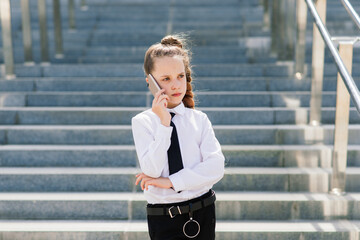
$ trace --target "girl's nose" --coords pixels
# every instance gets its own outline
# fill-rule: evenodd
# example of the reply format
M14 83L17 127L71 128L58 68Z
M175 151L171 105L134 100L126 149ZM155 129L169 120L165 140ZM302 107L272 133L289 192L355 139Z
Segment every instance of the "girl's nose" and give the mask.
M180 87L181 86L181 82L177 79L176 78L173 84L173 89L176 89Z

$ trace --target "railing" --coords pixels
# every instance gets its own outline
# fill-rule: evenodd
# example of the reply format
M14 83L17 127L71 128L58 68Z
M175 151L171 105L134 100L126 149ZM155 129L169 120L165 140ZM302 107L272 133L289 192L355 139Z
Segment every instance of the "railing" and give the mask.
M295 78L299 80L303 79L306 74L305 54L307 11L308 8L314 20L313 33L311 84L311 90L310 111L309 124L312 126L317 126L321 124L322 89L323 81L325 44L329 49L334 60L338 70L335 126L334 139L334 147L332 157L333 168L330 193L340 195L345 193L345 186L347 158L348 135L348 131L350 108L350 96L359 114L360 112L360 93L351 75L353 54L353 46L360 38L358 37L331 37L325 25L326 19L326 0L317 0L315 4L312 0L297 0L296 5L296 13L292 8L288 8L286 22L296 17L296 28L294 24L293 27L296 31L296 43L294 55L295 64L294 68L295 74ZM277 9L282 9L282 0L273 0L273 4L272 21L277 21L271 23L272 27L272 37L279 37L278 30L273 26L277 26L281 17ZM340 0L357 26L360 28L360 18L348 0ZM272 49L279 57L281 54L274 46L275 38L272 38ZM339 52L336 48L334 42L339 43ZM280 43L285 41L280 39Z
M6 79L12 79L16 77L14 62L11 27L11 0L0 0L0 13L3 43L4 61L4 66L3 73ZM22 22L23 39L24 49L24 55L25 65L34 65L32 50L32 45L30 13L29 0L21 0ZM45 65L49 65L49 53L46 10L46 0L38 0L37 5L38 3L40 37L41 53L41 64ZM61 0L53 0L53 12L55 43L55 58L63 58L64 56L62 34L60 4ZM75 30L76 27L75 22L75 5L74 0L68 0L69 22L69 30ZM81 0L81 10L86 11L87 7L85 0Z
M326 7L326 0L319 0L316 7L312 0L305 0L313 17L318 31L328 47L335 62L339 72L338 76L335 125L334 142L333 156L332 157L333 169L331 185L331 193L338 195L344 194L346 183L347 152L348 138L348 130L350 107L350 95L359 113L360 113L360 93L351 75L353 48L353 44L360 39L359 38L339 37L331 39L331 37L318 13L317 8L321 9L322 5ZM314 106L310 106L310 114L316 115L314 117L310 116L310 123L320 123L321 115L321 93L322 89L312 90L312 102ZM346 4L354 20L359 19L356 13L349 2ZM339 53L332 40L339 42ZM312 41L319 41L317 38ZM325 8L319 11L325 11ZM356 24L360 24L358 20ZM314 26L314 33L315 31L315 24Z

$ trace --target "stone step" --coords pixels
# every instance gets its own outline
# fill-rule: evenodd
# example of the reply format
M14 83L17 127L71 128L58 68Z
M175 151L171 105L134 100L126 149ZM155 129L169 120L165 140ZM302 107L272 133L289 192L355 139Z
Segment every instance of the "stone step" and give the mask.
M35 78L23 78L19 77L10 81L6 80L0 80L0 92L12 92L16 91L23 92L33 91L42 92L54 92L58 91L62 92L85 91L91 92L112 91L140 91L144 92L148 91L145 81L145 77L117 77L109 78L101 77L97 78L81 77L63 77L53 78L49 77ZM274 78L270 77L195 77L192 83L194 86L194 91L246 91L250 92L259 91L310 91L311 81L309 78L305 78L301 81L285 77L278 77ZM324 78L323 87L323 92L336 91L336 75ZM360 89L360 78L355 78L355 82Z
M261 7L252 7L242 8L240 5L230 6L223 4L215 6L198 6L194 5L190 6L166 6L168 5L160 6L157 5L144 7L134 6L135 7L128 6L124 7L111 5L103 7L98 10L100 20L118 20L127 21L138 20L140 19L146 21L147 19L168 21L168 20L184 22L189 21L202 21L218 19L221 21L235 21L245 19L252 19L256 17L258 20L262 20L263 10ZM171 11L177 12L172 15ZM149 14L150 11L153 14Z
M89 192L93 191L106 192L122 192L141 191L140 186L134 187L135 178L135 174L141 171L139 168L66 168L46 168L42 167L38 168L31 167L23 168L0 168L0 192ZM224 178L213 187L218 191L268 191L291 192L328 192L330 187L331 174L332 170L328 168L244 168L226 168ZM348 167L346 170L346 191L351 192L356 192L360 191L360 168L354 167Z
M275 63L277 59L270 57L259 57L257 58L242 56L239 55L234 57L225 56L221 56L215 57L216 56L208 57L194 57L191 63L195 65L200 64L209 63L207 64L216 63L221 63L219 64L228 63L237 63L241 64L248 63L262 63L260 64L269 63ZM75 58L63 60L64 61L59 61L55 59L51 62L57 62L61 63L70 62L87 64L102 63L120 63L118 64L125 63L143 63L143 57L130 57L127 59L120 57L78 57L80 58Z
M131 125L92 125L88 126L80 125L40 125L8 126L2 125L0 128L0 144L23 145L105 145L132 145L133 141L131 129ZM305 145L318 144L333 145L334 125L326 125L319 127L303 126L281 125L272 126L242 125L227 126L219 125L214 125L213 127L218 140L223 145ZM349 125L349 135L348 139L349 143L354 145L359 144L360 139L358 138L360 129L359 125Z
M106 43L111 43L115 41L122 41L124 45L127 42L129 46L134 46L131 41L137 40L139 41L145 36L150 37L157 42L166 34L168 28L166 22L162 22L162 24L151 31L147 28L141 29L132 29L127 26L127 28L123 27L115 28L106 27L102 30L94 30L90 28L88 29L75 31L71 30L64 30L63 33L64 45L69 46L73 45L78 42L86 43L88 41L92 41L92 44L98 43L99 46L108 46L98 42L102 40ZM182 24L173 23L172 28L174 32L187 32L190 41L196 44L199 40L203 41L206 39L199 39L202 38L208 38L213 41L217 39L222 39L229 37L241 39L245 37L255 37L256 35L269 37L269 30L263 30L261 23L249 23L243 26L231 26L232 22L226 23L225 22L221 25L230 25L225 27L215 23L213 24L215 25L211 30L212 22L205 21L204 23L200 22L194 26ZM32 32L34 42L34 46L39 46L40 35L39 30L35 29ZM14 46L22 47L22 37L20 32L18 36L14 36ZM48 31L49 37L49 44L53 44L54 38L54 33L51 29ZM143 46L149 46L149 40L143 39ZM114 44L110 47L117 47L121 45ZM142 25L141 21L135 24ZM226 29L231 28L227 32ZM223 34L220 36L216 35L218 34ZM109 37L114 39L106 39ZM94 22L94 28L96 25ZM236 46L236 41L234 45Z
M322 145L317 145L222 145L222 150L226 160L226 166L229 167L300 167L309 168L313 167L332 168L332 163L333 145ZM348 145L347 152L347 167L360 166L359 157L360 146L356 145Z
M134 92L130 91L124 92L121 91L117 92L70 92L19 92L15 93L11 92L0 93L3 107L23 107L27 106L32 107L147 107L153 101L153 97L149 91L142 92L138 91ZM197 107L242 107L246 108L261 107L280 107L295 108L310 107L311 92L299 92L295 91L291 92L260 92L228 91L224 92L214 91L195 91L195 102ZM336 92L324 92L322 95L322 107L336 107ZM351 106L354 106L351 101Z
M137 167L137 157L134 145L90 145L86 146L82 145L77 146L71 145L2 145L0 148L0 165L3 167L70 167Z
M16 240L25 239L75 239L79 240L116 239L120 239L135 240L148 238L148 230L146 221L127 221L122 220L108 221L63 221L49 220L43 221L21 220L14 220L10 221L0 221L0 235L5 239L12 239ZM304 239L331 240L351 240L359 233L360 221L339 220L337 221L240 221L217 221L216 226L216 238L225 240L252 239L275 240Z
M133 116L147 109L140 107L47 107L7 107L0 109L0 124L11 125L15 124L20 125L120 125L129 125ZM253 108L245 108L235 107L231 108L219 107L202 107L198 109L206 113L211 121L214 125L251 125L296 124L308 124L309 120L309 108L267 108L263 107ZM322 110L322 124L334 124L335 120L335 108L331 107L324 107ZM350 108L350 124L360 124L360 119L359 114L355 108Z
M73 43L66 43L64 57L65 58L59 59L55 57L55 47L51 43L49 56L51 63L57 63L61 64L72 63L79 63L92 64L97 63L101 64L108 63L118 63L122 64L127 63L131 63L142 64L143 62L144 54L136 53L137 54L127 52L133 52L132 50L119 52L109 47L109 51L113 51L107 55L106 51L102 51L88 52L86 44L77 41ZM227 64L236 63L240 64L251 63L258 63L262 64L267 63L275 63L277 58L268 56L268 46L263 47L255 45L248 53L238 54L235 51L232 56L226 53L227 52L219 53L200 54L194 53L192 63L195 64L203 64L216 63L220 64L229 63ZM19 41L19 46L16 46L16 49L14 53L14 60L16 64L20 64L24 62L24 50ZM33 58L36 63L41 63L40 49L39 45L35 44L33 48ZM311 51L306 56L306 62L309 69L311 66ZM333 64L334 62L331 56L327 56L324 61L328 64ZM360 61L360 56L355 55L353 59L353 63L358 64ZM0 61L3 61L3 57L2 50L0 50ZM265 54L256 53L255 55L252 51L260 51ZM140 42L138 45L142 45ZM100 44L100 48L102 48Z
M146 219L146 213L145 209L146 203L142 193L113 193L109 192L101 193L95 192L81 193L77 192L53 193L0 193L1 213L2 211L0 224L7 220L17 221L24 220L50 220L67 221L76 220L99 221L128 220L127 219L140 221ZM249 192L217 192L216 210L217 220L236 221L290 221L340 220L345 221L346 219L359 220L360 214L357 210L360 199L359 193L349 193L345 196L339 197L323 193L313 193ZM1 232L6 225L1 224L0 231Z
M77 27L76 31L72 30L68 28L67 22L63 21L63 38L66 39L80 38L82 36L87 36L91 34L95 36L100 36L104 34L120 37L121 33L127 33L123 37L128 38L131 36L145 34L167 34L168 19L152 19L148 17L145 19L134 19L130 22L127 18L127 21L120 19L89 19L87 18L76 22ZM261 28L263 24L262 22L262 18L256 17L256 19L251 19L252 22L246 22L250 19L243 19L234 21L230 19L220 19L214 20L214 18L208 19L200 19L188 21L178 20L173 20L171 24L173 32L187 32L190 36L194 35L197 36L205 34L210 35L222 29L224 34L233 34L237 31L256 32L260 34L268 31ZM40 37L39 32L38 19L34 19L36 20L31 27L33 39L38 41ZM12 28L15 33L13 38L18 44L22 38L21 25ZM48 25L49 40L54 38L54 30L51 19ZM114 28L113 21L120 22ZM246 29L250 27L256 28L255 31ZM215 32L211 32L212 28ZM98 16L97 18L102 18Z
M270 38L267 36L241 36L237 37L237 42L232 46L228 45L224 46L201 46L204 44L197 46L196 41L200 41L202 42L210 40L213 41L220 38L218 36L214 37L210 35L214 30L212 25L208 26L200 24L198 27L203 30L192 30L195 32L188 34L190 47L195 45L197 47L192 49L194 56L202 54L208 55L216 51L214 54L221 53L233 55L239 50L245 51L249 48L265 48L269 49L270 45ZM88 38L94 34L89 30L81 30L74 32L68 32L64 33L65 37L64 43L64 52L70 54L77 51L80 44L84 47L86 47L86 53L96 53L96 55L113 56L116 54L124 53L124 57L130 54L129 53L143 56L146 49L150 46L145 42L139 46L98 46L92 45L90 48L87 44L93 38ZM154 38L159 37L161 38L154 40L157 42L164 36L166 28L162 29L159 31L153 30L153 26L149 25L145 30L138 33L134 32L134 33L127 32L124 37L126 30L117 29L115 30L104 30L96 34L99 36L106 36L111 37L115 36L125 43L126 39L130 45L134 40L140 40L145 36ZM14 38L14 51L15 55L23 53L23 49L24 49L21 36L18 38ZM34 30L34 37L33 52L40 52L40 44L37 40L39 34ZM53 36L49 40L50 50L53 50L54 46ZM199 39L199 35L208 34L207 39ZM220 25L216 31L224 29L226 27ZM150 29L152 30L151 34L146 32ZM233 53L228 51L234 49ZM180 26L185 29L187 26ZM49 35L53 35L51 31ZM255 28L259 29L261 26ZM207 28L211 28L208 31Z
M121 64L128 63L141 64L144 60L144 56L129 56L125 58L124 56L117 56L111 57L107 56L103 57L99 56L87 56L83 57L82 54L68 56L67 54L64 58L56 58L55 54L50 53L50 59L49 61L53 64L67 64L71 63L80 64L91 64L100 63L98 64L111 63L109 64L117 63ZM210 64L217 63L222 64L227 63L232 64L237 63L241 64L250 63L258 63L262 64L267 63L275 63L276 59L272 57L266 57L268 56L260 57L247 56L243 55L229 56L220 55L218 56L212 55L214 56L197 56L192 59L192 64ZM20 64L25 62L24 57L22 52L21 54L14 56L14 60L15 64ZM33 54L33 61L36 63L41 63L41 58L40 54ZM0 56L0 61L4 61L3 60Z
M63 65L39 66L35 66L29 67L16 65L16 75L20 77L24 76L27 77L99 77L118 77L122 76L133 77L139 77L144 76L142 68L142 64L95 64L77 65L61 64ZM220 66L216 67L212 65L203 65L202 70L200 66L198 66L196 71L201 75L201 71L208 76L212 76L212 74L221 75L220 71L222 72L229 71L228 74L223 74L224 76L234 74L236 77L238 73L243 72L240 76L262 76L263 69L259 66L243 65L229 67L228 65L224 66L227 69L220 68ZM219 71L217 74L214 72Z
M89 63L96 62L96 57L100 58L97 62L106 61L110 63L112 61L120 63L125 63L127 58L129 58L129 62L142 63L145 51L145 47L125 48L109 47L105 50L102 46L94 47L94 50L87 48L86 43L83 39L85 38L80 36L72 40L65 40L64 44L65 46L65 58L62 63L66 63L65 59L72 62L81 57L83 63ZM228 49L212 51L215 46L198 46L194 49L193 60L199 63L209 63L212 61L220 63L223 61L229 61L232 59L240 63L246 60L260 63L266 59L275 61L275 58L265 56L262 54L245 54L245 48L265 52L268 56L269 48L268 39L265 44L265 40L249 47L249 43L243 42L244 46L234 46L232 53L228 53ZM22 39L19 39L15 45L14 55L16 63L23 61L24 57L23 58L24 53L22 43ZM33 50L34 58L37 62L40 58L40 48L39 43L34 43ZM53 42L51 39L50 52L51 61L62 62L59 60L54 58L54 49ZM311 66L311 48L306 53L306 60L309 69ZM325 52L325 62L331 64L333 63L333 59L328 51ZM355 63L359 63L360 57L356 54L358 51L355 47L353 62ZM203 48L204 51L198 51L197 48ZM2 60L2 53L1 55L0 60ZM211 59L208 61L204 61L207 59ZM82 39L82 43L81 43L80 39ZM0 54L2 51L0 48ZM256 37L253 38L255 41Z
M191 40L195 46L222 46L226 45L231 46L239 46L239 38L242 38L246 36L255 37L260 37L262 38L268 36L268 32L260 32L256 29L250 29L248 32L244 31L239 31L237 35L233 36L228 36L218 37L219 34L224 34L219 30L215 35L211 36L205 35L207 34L203 34L196 36L191 36ZM119 36L119 38L111 38L104 36L100 38L93 39L91 42L91 46L98 47L114 47L119 46L126 47L126 46L130 47L134 46L138 47L149 46L155 43L160 41L164 35L156 37L149 36L151 37L145 35L136 39L127 39L123 37ZM184 29L180 31L185 31Z
M86 49L86 56L101 57L111 56L116 57L121 57L125 58L130 56L133 57L141 57L143 58L148 47L144 46L138 47L130 47L132 48L124 47L94 47ZM208 57L212 55L222 55L227 56L229 55L233 57L246 54L247 40L242 38L241 42L242 46L223 46L225 47L217 46L200 46L192 50L193 57ZM75 48L67 49L66 54L80 55L83 51ZM19 49L14 49L14 54L19 55L23 54L23 48ZM257 38L253 38L254 41L259 41L265 42L269 40ZM40 49L34 48L34 53L38 51L40 52ZM2 49L0 52L2 55Z
M101 16L91 17L85 15L81 16L81 15L76 17L76 26L77 28L76 33L83 31L88 31L92 29L97 32L100 31L115 31L119 32L120 30L131 33L135 32L142 33L145 31L150 31L149 27L150 29L156 31L160 30L162 31L167 29L167 25L168 21L154 21L150 18L147 18L146 21L135 20L126 22L124 21L118 22L115 27L112 20L101 19ZM235 28L239 29L245 26L249 22L239 21L224 20L218 19L212 19L208 21L198 21L191 23L183 21L173 21L173 27L177 28L177 27L195 30L199 30L210 29L210 24L215 28ZM39 29L38 19L34 18L31 23L31 27L34 31L38 31ZM54 30L52 23L48 25L49 32ZM65 21L63 25L63 31L68 31ZM13 26L13 30L20 31L19 29ZM93 29L95 24L96 24L96 29ZM261 20L259 18L259 25ZM50 19L49 23L53 21ZM20 26L21 22L18 23Z
M143 69L142 71L143 64L85 64L81 65L67 64L60 64L56 65L44 66L43 65L29 66L15 65L15 72L18 77L140 77L144 76ZM293 64L277 64L271 63L269 64L199 64L193 67L194 77L275 77L286 77L293 76ZM326 77L337 75L336 67L332 64L326 64L324 73ZM359 77L360 72L358 64L353 64L353 77ZM1 73L3 76L3 71Z
M0 147L0 165L3 167L137 167L137 158L134 145L4 145ZM222 150L226 160L225 166L230 167L301 167L310 168L315 167L331 168L333 147L332 145L222 145ZM348 145L347 167L360 167L360 145Z
M238 55L234 56L224 55L208 55L206 56L194 55L192 62L193 64L218 63L220 64L225 63L237 63L241 64L248 63L258 63L262 64L267 63L274 63L277 61L275 57L261 55L247 54L245 55ZM68 56L62 61L54 58L51 62L66 63L66 61L70 62L74 62L87 64L100 63L143 63L144 56L132 56L132 55L125 57L118 55L112 56L79 56ZM325 59L325 63L331 64L334 62L331 56ZM360 63L360 56L354 56L353 63ZM16 57L16 63L20 63L23 58L21 55ZM306 61L310 67L311 65L311 57L309 56ZM37 58L40 59L40 57Z
M161 25L154 28L146 28L142 26L140 29L136 26L143 24L140 20L132 29L127 26L115 28L105 27L103 29L93 30L97 27L96 23L88 23L94 28L80 29L76 31L63 30L63 38L64 48L76 46L89 46L93 47L100 46L106 47L131 46L149 46L154 43L159 41L167 33L167 23L163 21ZM238 40L248 37L254 37L258 36L268 37L269 31L263 29L261 22L249 23L243 26L234 26L232 22L220 24L212 24L212 22L206 21L197 24L194 26L189 24L179 24L175 22L171 25L173 32L187 32L191 41L195 45L203 45L207 43L220 45L228 38L234 46L238 46ZM33 47L40 48L40 35L38 29L32 29ZM13 45L17 48L23 48L22 37L22 32L13 37ZM54 32L50 28L48 32L49 38L49 46L54 49ZM115 21L123 21L121 20L112 20ZM226 24L229 26L221 26Z

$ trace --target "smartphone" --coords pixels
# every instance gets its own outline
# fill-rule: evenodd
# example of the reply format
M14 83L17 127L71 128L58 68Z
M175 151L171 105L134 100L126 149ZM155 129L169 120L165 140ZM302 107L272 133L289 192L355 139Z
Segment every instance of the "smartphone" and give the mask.
M161 90L161 89L154 77L150 74L148 75L149 89L150 91L153 95L154 97L156 93L160 90Z

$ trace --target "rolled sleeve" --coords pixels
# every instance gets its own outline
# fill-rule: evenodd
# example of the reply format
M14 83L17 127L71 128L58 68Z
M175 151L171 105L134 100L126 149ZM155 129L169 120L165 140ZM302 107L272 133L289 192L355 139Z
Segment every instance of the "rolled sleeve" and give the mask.
M160 123L156 124L156 128L154 129L150 122L145 119L134 117L132 120L132 131L135 144L140 167L144 174L154 178L160 177L162 171L167 163L167 151L170 145L171 141L170 139L173 127L166 127Z

